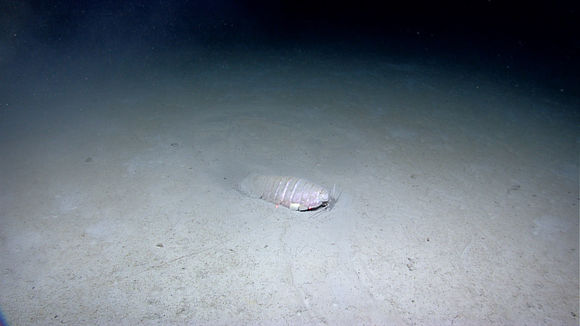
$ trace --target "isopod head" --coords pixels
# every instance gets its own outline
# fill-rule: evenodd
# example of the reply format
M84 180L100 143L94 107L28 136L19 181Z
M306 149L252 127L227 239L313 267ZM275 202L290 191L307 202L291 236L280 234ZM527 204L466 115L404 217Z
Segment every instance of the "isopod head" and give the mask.
M304 211L305 210L312 210L327 206L330 200L330 196L329 192L325 188L321 188L321 189L315 192L314 194L314 198L312 198L308 201L308 205L303 205L305 204L299 205L299 206L296 210Z

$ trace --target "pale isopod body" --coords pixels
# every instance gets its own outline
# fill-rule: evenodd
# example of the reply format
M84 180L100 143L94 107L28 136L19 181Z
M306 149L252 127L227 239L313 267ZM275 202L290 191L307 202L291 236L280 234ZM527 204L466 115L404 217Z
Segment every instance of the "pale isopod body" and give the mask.
M329 191L323 187L304 179L287 176L276 176L252 174L244 179L240 184L240 190L247 195L255 198L259 198L275 204L284 206L292 210L305 211L327 206L331 198Z

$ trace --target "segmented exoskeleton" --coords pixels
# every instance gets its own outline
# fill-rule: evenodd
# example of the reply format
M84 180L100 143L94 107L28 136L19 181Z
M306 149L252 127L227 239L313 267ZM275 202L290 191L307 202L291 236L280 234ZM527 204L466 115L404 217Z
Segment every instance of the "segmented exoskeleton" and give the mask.
M332 199L328 190L323 187L304 179L288 176L275 176L252 174L244 179L240 184L240 190L251 197L260 198L269 202L287 207L292 210L305 211L317 209L321 207L326 207Z

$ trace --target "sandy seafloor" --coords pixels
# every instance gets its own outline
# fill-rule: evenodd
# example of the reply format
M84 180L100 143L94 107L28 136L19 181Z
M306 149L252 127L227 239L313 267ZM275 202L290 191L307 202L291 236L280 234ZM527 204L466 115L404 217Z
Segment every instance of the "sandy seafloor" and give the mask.
M578 325L579 276L578 229L578 101L560 93L512 80L478 65L465 66L384 56L361 56L296 48L285 51L240 51L197 54L185 51L141 67L135 65L125 71L78 57L23 70L15 66L4 76L0 128L0 306L9 325L130 325L209 324L298 325ZM234 186L246 173L270 173L303 177L342 192L331 211L298 213L237 193Z

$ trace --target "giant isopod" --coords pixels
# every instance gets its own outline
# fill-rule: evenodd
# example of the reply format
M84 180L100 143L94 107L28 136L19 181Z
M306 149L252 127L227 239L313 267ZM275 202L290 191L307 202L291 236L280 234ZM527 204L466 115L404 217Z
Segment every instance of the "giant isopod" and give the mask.
M290 176L280 176L252 174L243 179L239 186L242 193L254 198L259 198L275 204L284 206L292 210L303 211L314 210L319 208L328 206L333 199L328 190L321 186L304 179Z

